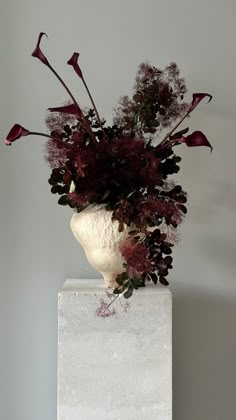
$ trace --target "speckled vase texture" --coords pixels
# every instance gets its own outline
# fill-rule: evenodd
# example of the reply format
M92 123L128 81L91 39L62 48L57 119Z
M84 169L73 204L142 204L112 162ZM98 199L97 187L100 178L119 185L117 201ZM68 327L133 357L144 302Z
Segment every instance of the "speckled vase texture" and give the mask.
M83 247L89 263L98 271L102 274L106 287L115 287L116 285L115 281L116 275L124 271L123 265L124 261L121 255L119 248L121 244L127 237L129 228L125 225L122 232L118 231L119 223L116 221L112 221L112 211L107 211L104 207L104 205L90 205L79 213L75 212L72 217L71 222L71 228L74 235L77 240Z
M115 315L105 318L98 317L96 313L100 299L106 298L103 280L71 280L66 282L65 287L59 292L58 347L58 420L172 420L172 301L170 291L165 287L150 285L137 291L133 296L129 308L125 311L123 306L125 299L121 298L114 303Z

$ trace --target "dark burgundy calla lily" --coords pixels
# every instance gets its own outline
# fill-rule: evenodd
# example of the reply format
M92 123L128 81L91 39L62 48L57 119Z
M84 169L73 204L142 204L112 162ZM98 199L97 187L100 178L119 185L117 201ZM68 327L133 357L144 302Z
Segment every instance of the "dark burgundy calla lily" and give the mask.
M192 112L196 107L199 103L199 102L206 97L210 98L209 99L208 101L209 103L212 99L212 95L211 95L207 93L194 93L192 96L192 102L188 110L188 113Z
M77 108L76 115L79 116L83 123L91 139L92 139L95 143L96 139L90 127L90 126L84 117L82 112L74 96L66 84L56 71L51 65L44 54L43 53L40 47L40 43L43 36L48 34L41 32L39 35L37 44L35 49L32 54L32 56L37 58L49 68L57 78L69 95L72 100L74 104ZM77 59L79 55L78 53L74 53L68 63L72 65L79 76L82 77L82 73L77 63Z
M78 64L78 60L79 54L80 53L74 52L72 56L68 61L67 64L71 65L74 69L78 76L82 79L83 79L83 75L81 70Z
M48 36L47 35L47 34L43 32L42 31L39 35L37 44L35 49L32 54L32 56L37 58L44 64L48 66L49 66L49 63L46 57L43 53L40 47L40 43L43 36L44 35Z
M106 137L104 130L103 125L100 118L97 108L94 102L93 98L85 80L82 73L81 69L78 64L79 53L75 52L74 52L72 56L68 61L67 64L71 65L76 73L82 80L82 81L90 99L96 115L98 121L102 132L103 132L104 137Z
M6 145L10 145L16 140L24 136L26 136L30 134L30 131L29 131L20 125L19 124L15 124L11 129L8 134L6 138L5 143Z
M52 107L48 108L48 111L53 112L65 113L74 115L78 117L81 117L81 112L80 108L76 105L74 104L70 104L70 105L58 107Z
M195 93L191 96L193 96L192 102L188 108L187 109L186 113L170 131L170 132L167 133L163 139L159 144L157 147L158 147L164 144L170 139L171 141L177 137L174 133L175 131L179 126L189 115L196 107L199 103L200 101L206 97L210 98L209 99L208 102L210 102L213 96L207 93ZM181 135L181 131L182 131L182 135L184 133L186 129L182 130L176 134Z
M213 148L212 147L206 136L200 131L194 131L194 132L186 137L183 136L180 140L183 143L190 147L201 146L206 146L211 148L211 152Z

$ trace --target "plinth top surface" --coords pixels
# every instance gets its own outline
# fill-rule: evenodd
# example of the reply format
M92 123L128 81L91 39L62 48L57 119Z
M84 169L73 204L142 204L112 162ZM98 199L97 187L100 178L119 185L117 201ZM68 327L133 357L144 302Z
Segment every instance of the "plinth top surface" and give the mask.
M67 293L88 294L104 294L105 290L106 290L105 285L103 279L67 279L64 284L63 288L61 289L59 293ZM149 283L143 288L139 289L139 293L146 294L156 294L161 295L166 294L170 295L171 293L168 287L160 285L156 285Z

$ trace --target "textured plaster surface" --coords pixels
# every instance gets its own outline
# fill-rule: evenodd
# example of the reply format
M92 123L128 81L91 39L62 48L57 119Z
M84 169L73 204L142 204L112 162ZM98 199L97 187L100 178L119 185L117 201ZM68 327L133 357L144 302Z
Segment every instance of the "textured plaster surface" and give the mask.
M101 280L68 280L59 294L58 378L58 420L172 420L172 301L171 294L167 288L157 287L148 287L138 290L131 299L127 311L123 305L127 302L122 298L114 303L115 315L107 318L97 317L96 311L100 304L100 298L109 301Z
M70 226L75 237L83 247L88 260L93 267L101 273L104 278L105 284L109 287L116 287L116 283L114 281L116 275L122 272L124 260L119 249L122 242L127 238L128 230L132 230L125 224L122 232L119 231L119 221L112 221L112 211L107 211L104 205L90 205L81 212L74 212L72 217Z

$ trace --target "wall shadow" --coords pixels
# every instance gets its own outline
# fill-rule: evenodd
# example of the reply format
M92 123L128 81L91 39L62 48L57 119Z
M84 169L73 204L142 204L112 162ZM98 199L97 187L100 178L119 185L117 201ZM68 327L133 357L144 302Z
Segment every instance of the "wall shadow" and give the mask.
M174 420L235 420L236 416L236 300L219 297L202 295L188 292L181 294L177 292L173 297L173 371L174 383L173 388Z

